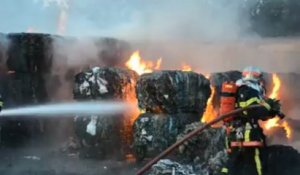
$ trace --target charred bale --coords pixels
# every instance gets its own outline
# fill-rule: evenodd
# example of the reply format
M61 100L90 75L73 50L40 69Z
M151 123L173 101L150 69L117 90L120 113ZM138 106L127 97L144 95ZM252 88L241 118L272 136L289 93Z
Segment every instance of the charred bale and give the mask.
M6 47L4 52L6 63L5 67L8 72L2 72L3 79L1 79L2 89L1 93L3 94L4 102L4 107L7 108L29 105L46 102L49 98L46 87L46 76L50 73L52 58L52 41L50 35L38 34L14 33L16 34L9 34L5 36L5 42L4 47ZM1 133L2 143L6 142L18 145L18 143L22 143L27 140L24 138L30 139L35 135L39 135L44 132L43 123L41 120L35 119L22 120L22 116L15 116L14 119L2 119L1 124Z
M178 151L180 158L186 162L193 162L197 161L199 164L203 163L211 157L215 156L217 153L225 149L225 133L223 129L221 128L208 128L201 133L197 135L185 142L179 147L179 151ZM205 124L198 122L194 122L186 126L183 132L180 133L177 137L177 141L180 140L187 134L198 128L202 127Z
M73 90L74 98L79 100L82 99L96 99L103 100L116 99L121 100L121 99L125 100L136 96L134 90L136 80L138 75L134 71L126 69L117 68L111 67L105 67L101 68L95 67L91 69L84 72L81 72L75 75L74 91Z
M105 158L107 153L113 154L117 156L121 155L125 152L119 152L128 148L132 141L131 118L125 114L120 115L106 116L77 116L75 119L75 132L81 143L83 149L81 156L91 158L91 157L100 158ZM135 100L135 83L138 75L133 71L125 69L108 67L100 68L96 67L87 71L78 73L75 77L74 90L74 99L81 101L82 100L123 100L128 101Z
M147 112L154 113L166 113L170 114L179 113L196 113L202 115L204 110L206 106L206 102L209 97L211 92L210 87L209 81L202 75L193 72L173 71L159 71L154 73L144 74L139 78L137 83L136 90L138 101L139 108Z
M198 114L189 114L185 113L171 114L162 114L148 113L144 113L139 116L136 120L133 125L133 135L134 139L133 146L136 158L139 160L143 160L146 157L151 157L156 155L165 149L172 144L176 142L176 137L182 132L183 132L186 125L196 121L199 121L200 117Z
M41 73L39 74L50 72L52 63L52 40L51 35L45 34L40 34L18 33L13 34L8 34L9 46L7 53L8 58L7 59L7 65L10 70L18 72L35 73Z

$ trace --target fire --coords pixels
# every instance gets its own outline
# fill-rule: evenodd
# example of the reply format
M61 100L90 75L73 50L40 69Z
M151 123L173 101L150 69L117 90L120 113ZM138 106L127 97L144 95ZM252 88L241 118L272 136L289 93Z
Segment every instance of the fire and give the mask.
M278 123L280 119L277 117L275 118L271 119L266 122L264 126L265 128L265 129L269 130L270 129L273 127L276 127L280 125Z
M192 71L192 69L190 65L184 63L182 66L182 70L181 68L182 71L188 71L186 72L191 71Z
M144 74L145 73L149 73L153 72L153 68L154 69L156 70L160 68L162 60L162 58L158 59L155 63L155 64L151 61L144 61L140 56L139 51L135 51L131 56L130 59L126 62L126 66L130 69L134 70L135 71L140 75Z
M281 123L280 124L280 119L279 117L275 117L275 118L269 120L263 123L263 127L267 130L268 130L274 127L280 127L284 128L286 132L287 138L291 138L291 129L288 123L285 121ZM277 74L272 74L272 80L274 85L273 88L272 92L269 96L269 98L278 98L279 94L279 91L281 87L281 81Z
M215 88L211 86L211 95L208 100L207 103L206 109L201 120L202 123L204 123L208 122L212 120L217 116L217 112L215 110L213 106L213 103L212 103L214 95L215 95Z
M272 74L272 79L274 86L272 92L269 96L269 98L278 98L279 92L281 86L281 82L277 74Z

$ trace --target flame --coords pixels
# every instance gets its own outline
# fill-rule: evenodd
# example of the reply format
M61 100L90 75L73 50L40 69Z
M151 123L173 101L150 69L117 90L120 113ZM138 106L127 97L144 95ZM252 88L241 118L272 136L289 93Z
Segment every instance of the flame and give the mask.
M269 120L265 122L263 122L263 129L264 127L267 131L268 130L274 127L281 127L285 129L287 138L291 138L292 131L288 123L285 121L281 123L279 123L280 119L279 117L275 117L275 118ZM281 81L277 74L273 73L275 74L272 74L272 80L274 85L272 91L272 92L269 96L269 98L275 98L275 99L279 97L279 91L281 87Z
M192 71L192 69L190 65L184 63L182 66L182 70L181 68L182 71L188 71L186 72L191 71Z
M265 126L264 124L265 129L269 130L270 129L273 127L278 127L279 126L278 121L279 123L280 118L276 117L276 118L269 119L265 124Z
M215 94L215 89L212 85L211 87L211 95L208 100L207 103L206 109L201 120L202 123L205 123L210 121L214 119L217 115L217 113L214 108L213 105L212 101Z
M287 138L289 138L290 139L292 135L292 130L287 121L285 121L282 123L282 127L284 127L284 130L285 128Z
M272 79L274 86L272 92L269 96L269 98L278 98L279 94L279 91L281 86L281 82L277 74L272 74Z
M160 68L162 60L162 58L158 59L155 64L151 61L144 61L140 56L139 51L135 51L131 56L129 60L126 62L126 66L130 69L134 70L135 71L140 75L144 74L145 73L149 73L153 72L153 68L154 69L156 70Z

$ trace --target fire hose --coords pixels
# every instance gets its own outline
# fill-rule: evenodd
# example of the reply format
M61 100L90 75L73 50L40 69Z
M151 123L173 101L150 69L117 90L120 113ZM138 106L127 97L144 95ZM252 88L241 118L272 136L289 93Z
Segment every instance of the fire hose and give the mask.
M142 175L150 169L152 165L153 165L166 156L179 146L185 142L187 140L200 133L204 130L213 125L221 121L226 118L242 112L246 110L257 108L261 107L263 105L257 104L259 105L252 105L244 108L240 108L219 116L213 120L205 124L201 127L197 129L196 129L188 134L183 138L175 143L169 147L164 151L160 154L154 158L138 171L136 175Z

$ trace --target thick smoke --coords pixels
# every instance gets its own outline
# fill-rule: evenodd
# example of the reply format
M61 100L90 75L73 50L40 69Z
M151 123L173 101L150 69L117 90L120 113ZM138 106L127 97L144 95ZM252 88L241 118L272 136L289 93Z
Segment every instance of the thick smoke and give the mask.
M205 72L221 71L231 69L240 69L248 64L260 66L267 71L278 71L282 72L299 71L300 66L297 60L298 50L298 41L290 39L260 39L251 29L249 10L256 1L202 0L189 0L185 1L177 0L164 1L154 0L150 1L144 0L91 0L87 1L77 0L34 0L30 1L4 0L0 2L0 19L2 23L0 31L5 32L21 32L31 27L38 32L42 32L56 34L58 29L58 20L61 9L68 8L65 35L78 37L95 36L105 36L124 39L131 42L136 49L140 49L146 58L154 58L163 57L163 68L170 69L178 69L183 62L193 65L194 69ZM78 62L78 55L95 53L94 46L85 41L66 49L65 53L71 56L75 56L72 60L76 59L74 63ZM13 19L6 16L14 16Z

